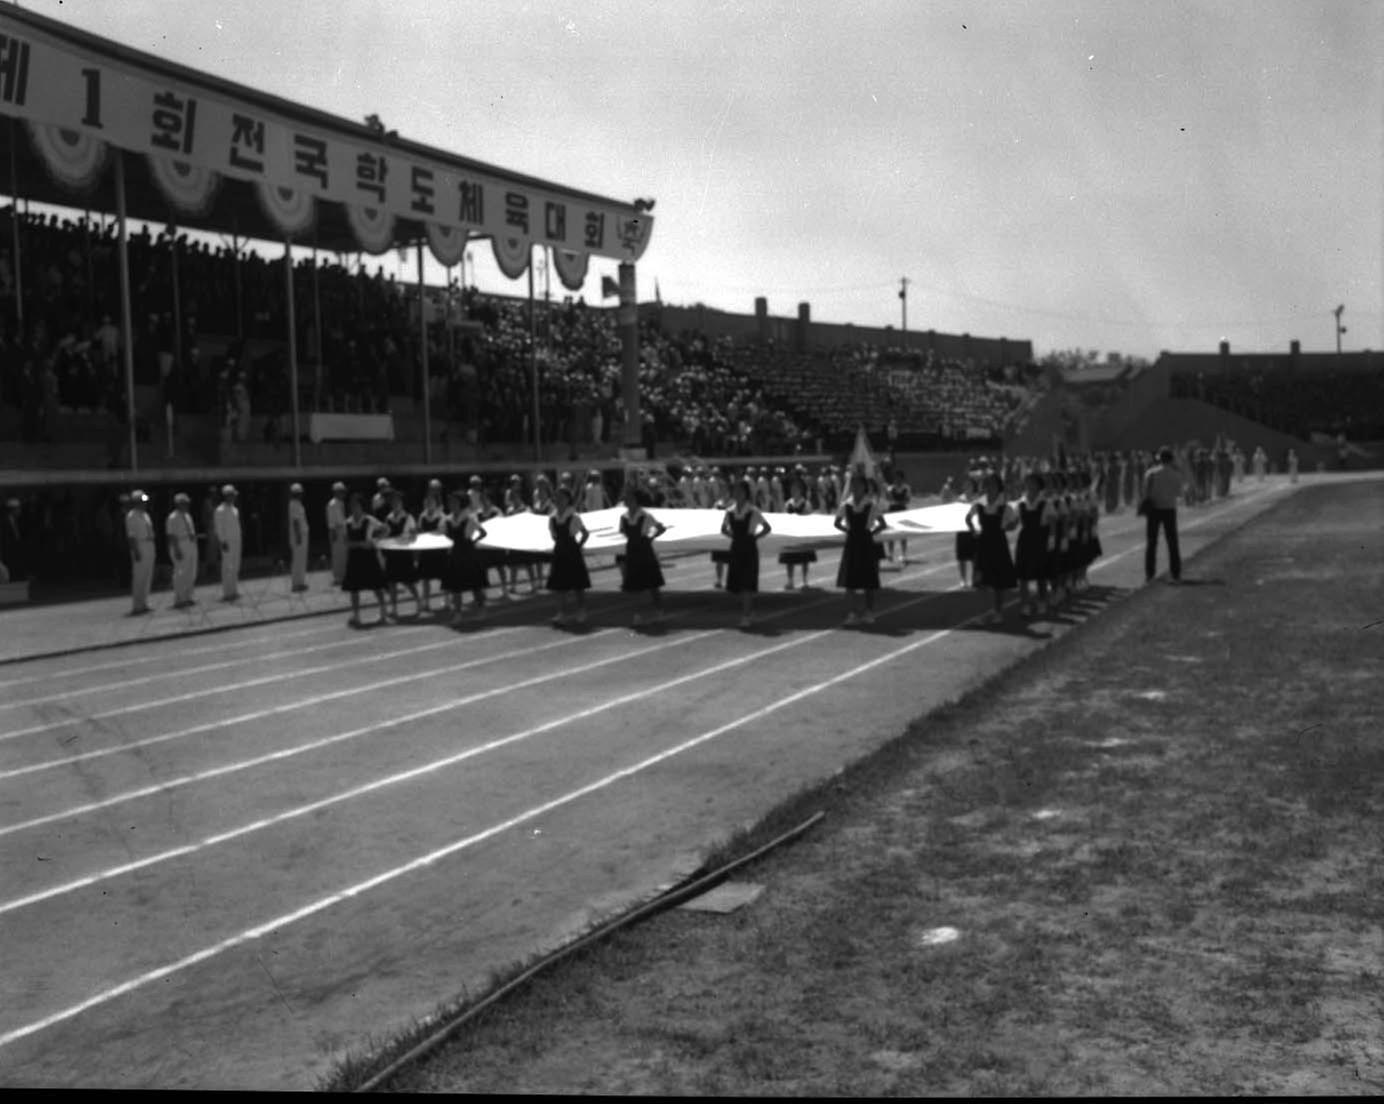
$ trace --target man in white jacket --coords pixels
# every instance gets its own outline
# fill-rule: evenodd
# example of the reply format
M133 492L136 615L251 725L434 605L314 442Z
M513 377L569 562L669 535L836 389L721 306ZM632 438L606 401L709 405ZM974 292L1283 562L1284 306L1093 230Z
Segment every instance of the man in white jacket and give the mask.
M153 523L147 512L148 499L144 492L138 490L131 492L131 507L126 516L125 524L132 565L132 614L143 614L151 612L148 602L151 585L155 554L155 533Z
M238 599L238 576L240 567L242 538L240 519L236 505L237 491L231 484L222 487L222 503L217 507L214 517L215 534L221 554L221 578L223 589L223 601L234 601Z
M290 488L290 499L288 507L288 515L291 561L291 584L293 592L300 592L309 589L306 578L308 555L309 535L307 514L302 500L304 487L298 483L293 483Z
M346 501L347 489L345 483L337 482L332 487L333 494L326 506L326 525L328 530L331 553L331 571L334 585L340 586L344 580L347 560L346 529Z
M173 570L174 608L180 609L195 604L193 594L198 572L198 555L197 534L190 512L191 500L187 494L180 492L174 496L174 510L168 515L165 525L166 538Z

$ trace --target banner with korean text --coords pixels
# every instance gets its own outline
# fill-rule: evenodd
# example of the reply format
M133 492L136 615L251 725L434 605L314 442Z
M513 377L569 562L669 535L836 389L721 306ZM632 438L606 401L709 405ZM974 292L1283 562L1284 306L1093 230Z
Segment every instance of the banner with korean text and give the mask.
M0 113L55 128L92 139L258 185L266 210L285 233L295 233L308 223L303 210L319 200L341 203L366 215L352 223L370 227L365 247L379 248L378 230L397 217L439 227L438 240L455 240L455 233L511 243L548 246L563 253L573 274L581 257L593 255L637 261L650 241L652 217L615 201L564 193L556 187L491 170L471 170L448 160L393 146L382 134L377 141L343 119L340 131L275 110L247 92L243 99L211 77L206 85L169 76L153 65L142 65L122 51L107 53L34 25L29 19L0 10Z

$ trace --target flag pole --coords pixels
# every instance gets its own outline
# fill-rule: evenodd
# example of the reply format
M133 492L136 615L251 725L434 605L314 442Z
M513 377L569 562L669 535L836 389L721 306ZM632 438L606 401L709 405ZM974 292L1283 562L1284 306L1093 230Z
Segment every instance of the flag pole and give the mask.
M10 187L12 202L11 215L14 258L14 284L16 320L19 338L23 336L22 270L21 243L19 227L19 200L15 148L15 140L16 132L15 121L12 117L9 121L9 139Z

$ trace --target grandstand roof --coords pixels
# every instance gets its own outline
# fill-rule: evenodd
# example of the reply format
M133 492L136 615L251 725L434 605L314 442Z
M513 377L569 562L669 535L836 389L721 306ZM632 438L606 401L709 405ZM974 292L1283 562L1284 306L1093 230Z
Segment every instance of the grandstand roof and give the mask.
M1129 370L1130 365L1122 362L1090 365L1079 368L1069 367L1063 369L1063 381L1070 386L1095 385L1115 383L1124 377Z
M125 149L127 212L133 218L272 241L284 241L285 233L259 194L261 187L286 184L316 201L313 227L291 232L295 241L345 253L363 248L347 212L348 204L359 212L377 194L374 211L394 214L392 232L374 243L374 254L422 239L429 223L476 238L515 234L516 252L522 239L579 254L637 258L647 243L653 222L643 207L537 179L430 146L151 55L8 4L0 10L0 111L9 121L0 127L0 188L10 192L11 150L19 195L37 202L111 212L116 208L114 173L97 158L80 186L55 180L52 137L45 154L24 131L45 128L70 146L74 167L86 148L107 143L113 153ZM220 182L198 214L174 210L152 160L173 158L197 171L210 171ZM362 155L386 159L386 180L377 193L364 184L356 163ZM470 182L486 186L480 220L472 207L465 222L455 189ZM523 196L524 228L511 220L509 196ZM244 146L241 127L259 123L257 146ZM544 222L547 204L564 208L562 222ZM589 229L588 211L604 215L598 235ZM168 105L196 99L196 116ZM320 165L305 159L320 144ZM260 155L258 170L244 153Z
M1331 372L1347 373L1384 371L1384 353L1368 351L1336 353L1332 352L1296 353L1287 350L1268 352L1244 352L1231 350L1226 352L1161 353L1157 362L1158 366L1181 372L1198 371L1208 373L1290 369L1321 375Z

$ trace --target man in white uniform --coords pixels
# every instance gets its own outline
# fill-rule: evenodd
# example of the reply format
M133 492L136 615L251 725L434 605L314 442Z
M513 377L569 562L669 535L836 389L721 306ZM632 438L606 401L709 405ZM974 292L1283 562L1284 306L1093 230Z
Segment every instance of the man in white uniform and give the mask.
M125 518L125 525L132 565L132 615L151 613L148 601L151 586L155 552L155 536L153 524L147 513L148 498L142 491L136 490L131 493L131 507Z
M198 553L197 536L190 512L191 501L187 494L180 492L173 497L174 509L167 517L165 526L166 538L173 569L174 609L181 609L194 604L193 593L197 577L198 565Z
M242 540L240 519L236 503L237 491L231 484L222 487L222 502L216 509L214 517L215 534L221 554L221 578L223 589L223 601L236 601L238 597L238 577L240 565Z
M343 482L335 482L332 488L332 497L326 505L326 523L329 535L331 554L331 571L334 585L340 586L345 578L347 555L345 524L346 524L346 502L347 488Z
M303 488L301 484L295 483L290 486L290 499L288 507L288 513L291 559L291 585L294 592L305 591L308 587L306 578L309 538L307 514L302 500Z

